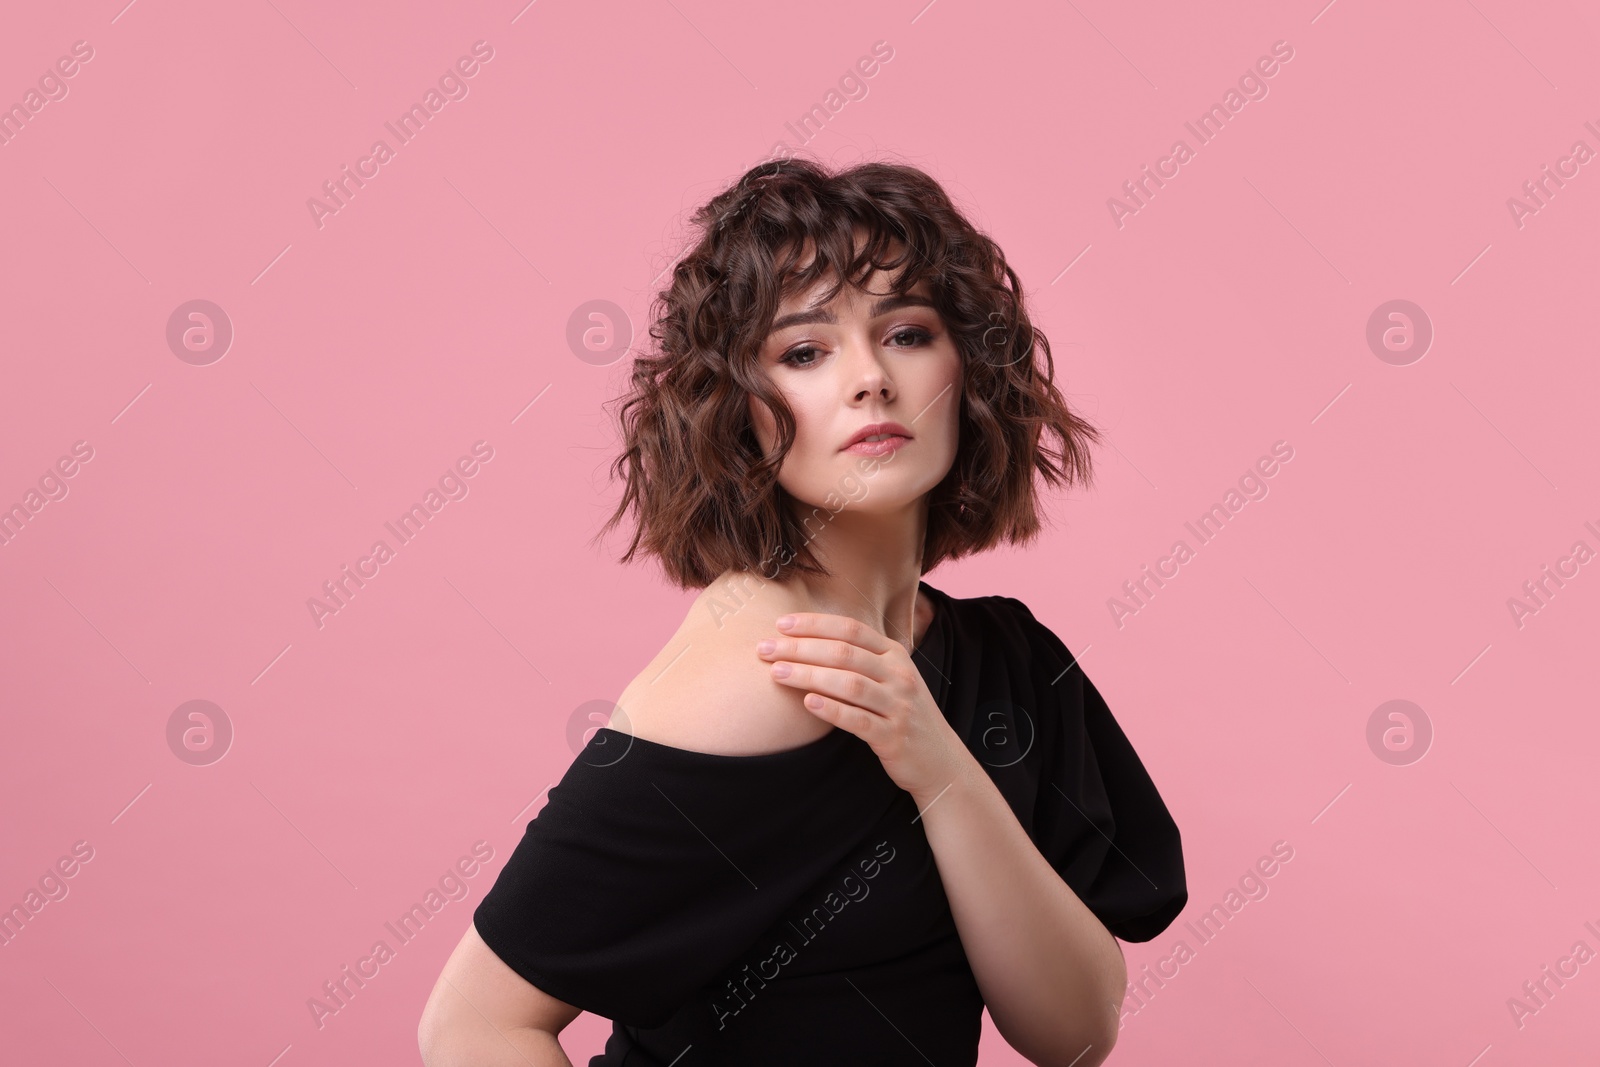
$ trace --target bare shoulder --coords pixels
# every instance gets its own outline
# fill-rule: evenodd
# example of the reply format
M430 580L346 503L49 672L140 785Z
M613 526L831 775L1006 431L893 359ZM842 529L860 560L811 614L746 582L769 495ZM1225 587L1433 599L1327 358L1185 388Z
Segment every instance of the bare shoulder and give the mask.
M833 727L804 709L802 693L771 678L770 665L755 653L757 641L778 634L775 618L791 609L777 589L743 586L733 595L724 585L714 584L701 592L662 651L629 683L617 701L621 711L613 716L612 728L648 740L693 751L725 755L752 755L783 751L817 740Z

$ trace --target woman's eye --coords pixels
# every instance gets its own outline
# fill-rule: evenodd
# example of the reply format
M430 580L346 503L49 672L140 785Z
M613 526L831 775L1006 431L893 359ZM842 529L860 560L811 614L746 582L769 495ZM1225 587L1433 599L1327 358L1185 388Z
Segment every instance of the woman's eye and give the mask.
M911 327L896 332L891 337L892 341L908 336L912 337L913 344L925 343L931 341L932 337L927 331L916 327ZM897 345L893 347L910 347L913 345Z
M807 367L813 365L815 355L819 350L812 346L802 346L786 353L778 359L778 363L801 367ZM802 362L798 357L811 353L813 357L812 361Z

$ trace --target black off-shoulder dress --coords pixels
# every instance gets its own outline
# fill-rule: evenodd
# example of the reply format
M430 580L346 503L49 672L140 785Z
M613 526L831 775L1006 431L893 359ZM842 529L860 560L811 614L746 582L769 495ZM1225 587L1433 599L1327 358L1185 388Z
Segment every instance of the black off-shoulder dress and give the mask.
M704 1065L843 1065L967 1067L976 1064L983 1000L966 958L915 803L889 777L867 743L840 728L796 749L749 757L684 751L603 727L566 770L473 915L478 934L507 965L549 995L613 1021L613 1034L588 1067L700 1067ZM1148 941L1170 925L1188 900L1179 832L1157 789L1097 690L1056 635L1019 600L1003 596L954 598L922 583L937 611L913 657L946 718L990 776L1038 850L1113 935L1127 942Z

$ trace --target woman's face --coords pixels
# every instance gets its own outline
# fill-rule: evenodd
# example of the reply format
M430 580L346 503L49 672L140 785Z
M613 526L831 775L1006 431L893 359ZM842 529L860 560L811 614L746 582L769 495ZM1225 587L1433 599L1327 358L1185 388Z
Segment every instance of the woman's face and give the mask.
M950 470L957 453L962 359L938 312L928 302L926 282L920 283L904 298L891 297L884 274L876 271L866 282L868 293L847 284L828 305L811 306L827 287L821 282L807 293L785 298L759 354L760 367L785 398L796 420L796 436L779 474L779 482L793 498L813 507L881 514L903 509L932 490ZM762 449L770 452L776 439L776 423L768 407L752 395L749 408ZM862 429L876 423L896 423L885 443L849 445Z

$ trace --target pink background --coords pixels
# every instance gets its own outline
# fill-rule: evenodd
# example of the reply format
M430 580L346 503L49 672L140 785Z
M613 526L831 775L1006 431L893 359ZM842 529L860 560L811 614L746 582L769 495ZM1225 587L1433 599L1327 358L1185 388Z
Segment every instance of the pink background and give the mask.
M1062 387L1107 434L1093 490L1050 498L1054 526L1037 544L940 568L928 581L955 596L1018 595L1080 655L1166 796L1184 836L1191 904L1166 934L1126 949L1134 978L1186 941L1194 955L1127 1017L1114 1063L1546 1064L1595 1055L1600 962L1589 962L1519 1027L1506 1003L1581 942L1600 952L1594 705L1599 564L1589 561L1520 626L1507 603L1581 541L1600 550L1594 320L1600 163L1590 162L1519 226L1506 202L1600 127L1600 17L1576 3L1033 4L1021 10L958 2L749 6L723 2L382 5L111 3L18 6L0 37L0 104L18 101L81 39L94 54L0 151L5 257L0 506L21 505L79 440L93 455L0 551L3 848L0 905L16 904L80 840L94 855L0 952L6 1059L95 1065L416 1063L417 1016L447 954L571 753L568 725L587 701L614 698L678 623L690 596L590 540L616 499L610 414L630 358L573 349L568 322L591 300L615 302L637 341L692 209L782 143L828 163L894 159L929 170L1006 250L1054 347ZM479 840L494 858L337 1013L316 1022L307 1002L357 960ZM319 628L308 605L480 441L494 451L427 527ZM168 745L168 719L190 699L220 706L235 734L223 760L191 766ZM223 358L195 366L168 347L168 318L197 298L223 308L235 334ZM1424 758L1397 766L1367 742L1374 710L1396 698L1417 704L1434 733ZM385 129L481 39L494 53L408 145ZM1185 530L1281 440L1294 455L1207 545ZM1368 318L1396 298L1419 305L1435 337L1394 364L1368 347ZM1294 52L1210 144L1185 130L1281 40ZM1280 840L1294 854L1208 943L1188 932ZM396 154L320 228L306 204L382 137ZM1119 228L1106 204L1181 137L1195 155ZM1196 556L1119 627L1107 603L1182 538ZM809 138L789 128L881 41L893 52ZM610 1024L585 1014L562 1037L576 1064L598 1050ZM983 1064L1021 1063L986 1022Z

